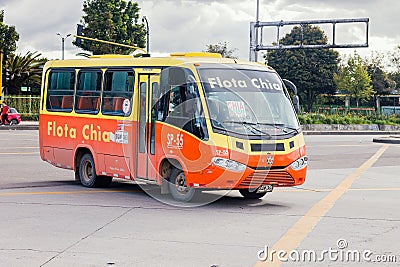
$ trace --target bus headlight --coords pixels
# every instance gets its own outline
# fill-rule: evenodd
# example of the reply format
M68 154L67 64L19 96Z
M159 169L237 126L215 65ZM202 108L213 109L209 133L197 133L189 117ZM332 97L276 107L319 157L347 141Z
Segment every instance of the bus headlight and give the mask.
M299 170L305 168L307 166L308 158L307 156L304 156L295 161L290 165L294 170Z
M245 170L246 169L246 165L243 164L229 159L214 157L212 160L213 163L218 166L225 169L232 171L241 172Z

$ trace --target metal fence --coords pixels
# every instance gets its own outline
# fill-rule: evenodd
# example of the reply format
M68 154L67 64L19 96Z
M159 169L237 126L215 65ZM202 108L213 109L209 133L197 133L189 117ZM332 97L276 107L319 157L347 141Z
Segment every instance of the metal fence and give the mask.
M385 115L391 115L395 114L396 115L400 115L400 106L382 106L382 114Z
M40 96L34 96L29 95L25 96L5 96L3 99L7 101L7 105L11 107L16 108L17 110L22 116L30 118L34 120L38 118L39 114L40 104Z

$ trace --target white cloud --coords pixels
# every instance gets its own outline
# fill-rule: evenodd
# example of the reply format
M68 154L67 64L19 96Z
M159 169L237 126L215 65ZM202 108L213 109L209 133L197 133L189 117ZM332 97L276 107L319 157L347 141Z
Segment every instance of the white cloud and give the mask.
M147 15L150 27L150 48L153 53L162 54L179 51L200 51L205 49L207 44L213 44L225 41L229 42L231 48L238 48L238 54L240 58L247 59L249 47L249 22L255 20L256 10L256 0L222 0L218 1L206 0L138 0L141 10L140 15ZM379 1L375 0L352 1L336 0L319 1L315 0L260 0L260 21L351 18L370 17L370 49L357 49L363 53L373 50L390 50L400 43L400 33L397 28L400 23L400 17L396 14L400 8L400 1L394 0ZM56 33L62 34L75 33L76 25L81 20L83 0L0 0L0 9L5 9L5 23L9 25L15 25L21 37L18 46L18 52L38 51L50 58L61 58L61 39ZM71 45L73 38L69 37L65 42L66 58L73 58L80 50ZM363 39L362 32L358 29L343 31L341 38L356 38ZM341 49L341 53L352 52L352 49L345 50ZM269 32L265 32L265 38L268 34L275 36ZM265 40L271 41L275 38L266 38Z
M9 25L14 25L21 38L18 43L18 52L24 53L27 51L37 51L50 58L61 58L61 38L55 34L59 33L65 37L68 33L75 33L76 29L76 25L79 21L82 15L82 11L83 0L64 0L60 1L42 0L18 0L6 1L2 0L0 8L5 10L5 23ZM65 44L66 54L70 53L77 50L71 43L73 38L67 38ZM59 51L57 56L55 51Z

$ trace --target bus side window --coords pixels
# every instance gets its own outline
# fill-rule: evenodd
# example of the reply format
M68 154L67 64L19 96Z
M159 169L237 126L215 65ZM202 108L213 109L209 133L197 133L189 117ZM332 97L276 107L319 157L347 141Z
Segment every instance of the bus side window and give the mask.
M123 110L123 105L125 100L132 101L133 90L134 84L134 75L133 71L123 70L108 70L105 74L105 86L103 91L102 104L102 113L104 114L111 115L126 116L130 114L132 109L132 105L130 105L130 109L128 112Z
M75 70L66 70L51 70L48 80L47 85L47 96L46 107L48 111L65 112L71 112L73 107L73 100L75 81Z
M208 139L207 129L204 115L204 111L202 106L200 97L197 85L195 80L193 76L188 76L188 82L185 88L185 94L186 100L184 104L185 106L185 112L187 112L189 117L189 121L184 125L183 129L184 129L192 133L196 136L203 140Z
M194 78L190 71L182 68L173 67L171 70L162 72L160 81L161 83L161 91L164 92L159 102L159 112L163 113L160 119L166 122L193 134L201 139L205 139L208 138L207 133L203 110L201 103L197 86Z
M170 92L171 96L170 97L171 100L169 104L169 114L172 116L184 116L184 111L183 113L182 105L185 100L184 87L182 86L175 86L177 87L173 87Z
M151 84L152 90L151 110L151 120L150 139L150 153L155 156L155 122L157 118L158 108L159 102L158 100L160 92L159 91L159 85L156 81Z
M57 109L61 108L59 97L60 96L54 95L49 95L49 100L48 109Z
M78 74L78 83L76 93L75 105L75 109L77 113L90 113L94 114L98 113L100 106L99 107L100 100L100 96L102 84L102 72L98 70L97 71L93 70L81 70Z
M157 111L156 114L156 120L159 121L165 122L166 118L168 114L169 105L170 93L170 86L168 82L168 76L169 76L168 72L168 68L162 70L160 77L160 85L158 99L155 107Z

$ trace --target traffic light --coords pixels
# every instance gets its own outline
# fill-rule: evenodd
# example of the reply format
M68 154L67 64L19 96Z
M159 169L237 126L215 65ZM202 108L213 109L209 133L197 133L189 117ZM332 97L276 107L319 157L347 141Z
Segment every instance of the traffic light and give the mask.
M83 25L79 24L77 24L77 36L83 36L82 33L83 29ZM75 43L78 45L80 45L82 43L82 39L78 37L76 37L76 39Z

